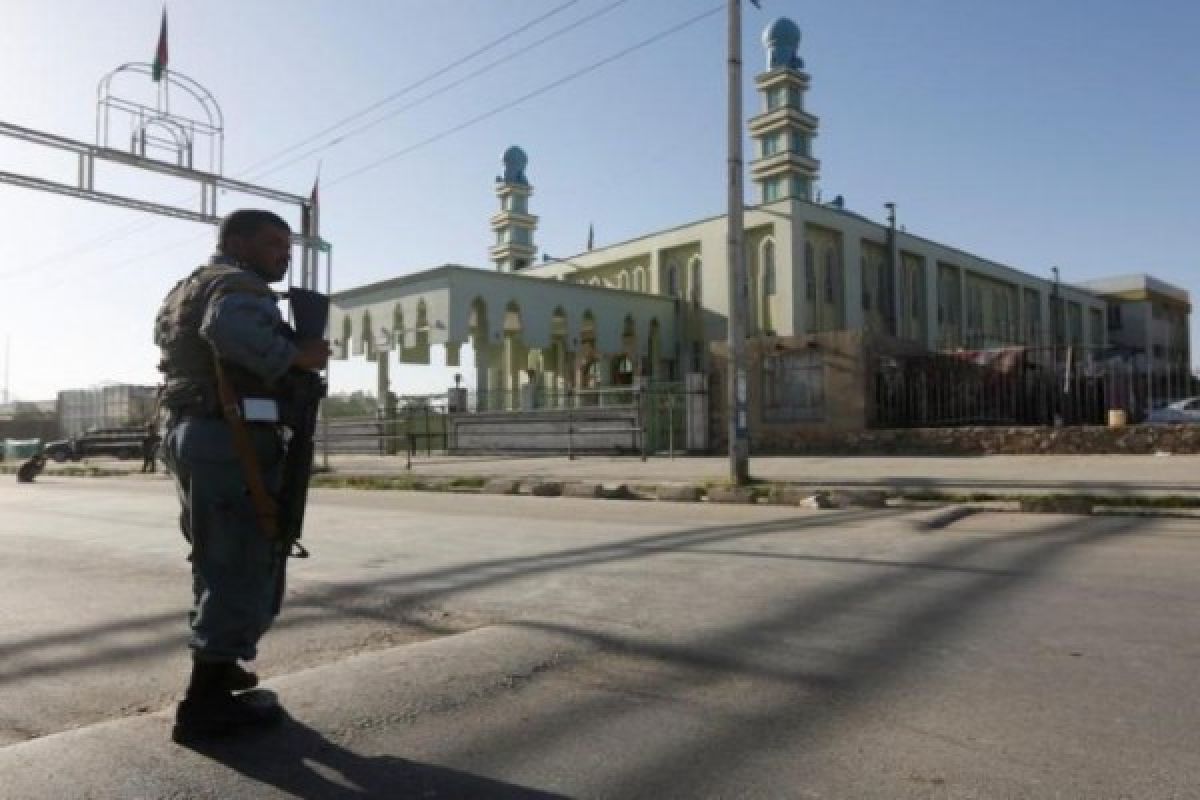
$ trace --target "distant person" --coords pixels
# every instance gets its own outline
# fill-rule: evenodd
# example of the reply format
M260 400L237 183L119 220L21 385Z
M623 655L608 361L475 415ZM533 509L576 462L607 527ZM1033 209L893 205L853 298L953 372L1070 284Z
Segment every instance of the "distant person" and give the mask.
M257 686L257 676L238 663L256 659L258 643L277 615L283 588L279 585L289 548L265 529L251 483L275 495L281 489L286 442L279 421L279 402L287 399L282 380L291 369L318 371L325 368L331 350L323 339L297 340L283 320L270 285L286 276L291 256L291 231L285 220L266 210L239 210L226 217L219 228L217 254L169 291L155 320L155 342L161 352L160 368L166 379L161 401L168 414L162 454L181 498L181 527L191 546L193 608L190 615L192 670L185 696L177 708L172 738L182 744L278 723L285 717L281 708L242 692ZM219 396L222 385L232 396L227 410Z
M24 462L18 467L17 478L17 483L33 483L36 477L44 470L46 463L46 457L40 453L33 456Z
M156 429L150 425L142 441L142 448L143 464L141 470L142 473L155 473L156 469L157 455L161 441L161 437Z

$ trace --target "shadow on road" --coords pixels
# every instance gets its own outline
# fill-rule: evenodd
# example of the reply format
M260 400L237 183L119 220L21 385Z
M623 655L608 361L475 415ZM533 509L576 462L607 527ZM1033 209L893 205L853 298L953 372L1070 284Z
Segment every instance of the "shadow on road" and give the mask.
M660 671L635 671L613 678L610 690L588 700L558 703L520 722L520 728L495 729L461 740L459 752L445 754L452 760L470 752L486 752L490 761L518 761L552 749L584 728L593 736L611 735L612 728L644 712L644 702L630 702L629 697L679 697L708 689L744 687L749 678L774 699L766 707L750 698L735 716L714 716L702 733L656 737L614 770L605 783L605 793L619 797L703 796L728 775L761 755L764 739L747 732L769 732L770 749L798 752L825 745L847 716L894 687L964 632L971 619L988 605L1042 577L1074 548L1091 545L1127 532L1139 524L1135 519L1089 518L1085 529L1078 518L1039 531L960 541L941 549L932 560L949 565L986 557L999 568L989 571L961 572L933 587L919 570L898 569L819 592L804 589L752 623L732 626L680 641L657 641L554 624L525 624L591 641L607 651L658 663ZM846 634L830 639L840 625Z
M191 750L221 764L252 780L306 800L362 800L366 798L453 798L489 800L552 800L565 796L511 784L451 769L391 756L362 756L331 741L319 732L289 716L280 727L257 734L187 746Z
M556 572L677 552L707 544L827 525L834 521L848 523L885 517L895 512L867 511L825 515L809 515L765 522L680 530L586 546L513 557L476 561L428 571L395 575L364 582L329 584L311 583L307 588L289 595L274 631L340 625L346 614L390 624L406 624L441 635L449 631L429 626L421 615L408 616L433 602L475 589ZM0 666L0 687L27 679L97 667L117 665L177 650L182 653L186 636L183 608L177 613L141 615L96 626L87 626L19 640L0 641L0 653L8 662ZM54 648L81 642L90 643L87 654L65 657ZM152 634L153 640L129 641L133 634Z

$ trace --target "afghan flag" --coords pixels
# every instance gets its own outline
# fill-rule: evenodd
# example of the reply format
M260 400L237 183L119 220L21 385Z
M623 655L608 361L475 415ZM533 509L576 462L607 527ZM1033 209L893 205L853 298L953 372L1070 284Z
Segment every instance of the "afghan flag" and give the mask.
M164 6L162 16L160 34L152 67L152 79L156 82L161 81L163 74L167 70L168 60L167 29L167 14Z

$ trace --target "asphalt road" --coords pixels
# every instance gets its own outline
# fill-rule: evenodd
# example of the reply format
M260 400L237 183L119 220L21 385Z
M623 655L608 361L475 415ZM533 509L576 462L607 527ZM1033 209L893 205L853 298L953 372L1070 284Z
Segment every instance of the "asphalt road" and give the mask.
M1200 785L1200 586L1200 524L1192 520L980 514L930 529L927 514L889 510L824 512L779 508L410 493L316 492L307 535L315 557L294 565L288 604L257 665L293 716L284 729L195 753L169 744L170 706L182 692L188 580L169 483L45 477L31 487L0 481L0 794L6 797L342 797L1185 798Z

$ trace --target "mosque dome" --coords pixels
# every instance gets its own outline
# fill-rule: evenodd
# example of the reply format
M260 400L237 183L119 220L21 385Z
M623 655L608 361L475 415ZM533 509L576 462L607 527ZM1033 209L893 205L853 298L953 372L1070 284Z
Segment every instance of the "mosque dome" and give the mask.
M514 166L522 170L528 163L528 156L521 147L514 145L507 148L503 155L503 161L506 166Z
M528 157L521 147L515 145L509 147L504 153L502 158L504 166L504 183L527 183L525 175L525 169L528 163Z
M763 32L762 41L768 56L768 69L783 68L799 68L803 66L803 62L797 55L801 34L799 27L790 19L783 16L773 21Z

